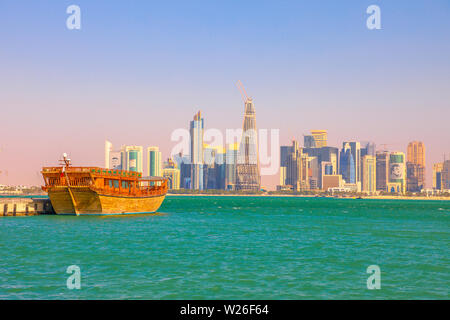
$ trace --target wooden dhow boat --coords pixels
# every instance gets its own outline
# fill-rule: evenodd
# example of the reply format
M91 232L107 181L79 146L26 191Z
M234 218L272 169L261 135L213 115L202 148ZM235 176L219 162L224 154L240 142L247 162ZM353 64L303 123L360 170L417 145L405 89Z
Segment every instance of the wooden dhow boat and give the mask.
M94 167L73 167L65 153L61 165L57 167L43 167L42 172L45 184L42 189L47 192L55 212L62 215L93 215L116 214L153 213L159 209L167 193L167 179L159 177L142 178L142 174L138 172Z

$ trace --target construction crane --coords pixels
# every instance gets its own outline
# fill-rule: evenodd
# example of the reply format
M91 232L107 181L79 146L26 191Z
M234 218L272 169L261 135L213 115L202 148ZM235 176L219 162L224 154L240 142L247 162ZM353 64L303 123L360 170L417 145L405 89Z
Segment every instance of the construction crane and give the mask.
M251 100L251 98L249 98L241 81L239 79L236 84L240 92L244 103L245 103L249 100Z

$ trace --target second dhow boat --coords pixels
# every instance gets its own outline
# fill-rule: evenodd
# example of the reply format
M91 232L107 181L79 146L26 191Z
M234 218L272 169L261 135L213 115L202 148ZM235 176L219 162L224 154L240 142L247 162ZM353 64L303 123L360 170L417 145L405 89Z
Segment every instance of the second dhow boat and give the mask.
M143 178L141 173L130 171L106 169L95 167L72 167L69 159L65 153L60 167L43 167L42 172L45 183L42 189L47 192L55 212L62 215L90 215L107 214L152 213L157 211L161 205L167 193L167 179L160 177Z

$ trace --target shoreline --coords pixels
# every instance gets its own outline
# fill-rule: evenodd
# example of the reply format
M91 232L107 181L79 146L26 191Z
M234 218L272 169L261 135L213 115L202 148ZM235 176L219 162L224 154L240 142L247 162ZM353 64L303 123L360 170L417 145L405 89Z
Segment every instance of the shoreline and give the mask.
M168 193L166 197L180 196L185 197L203 197L201 196L210 197L279 197L288 197L311 198L319 198L340 199L363 200L369 199L370 200L422 200L433 201L431 200L440 201L450 201L450 197L446 197L434 196L430 197L410 196L393 196L387 195L383 196L379 195L365 196L351 196L347 197L335 196L323 196L295 194L223 194L191 193L179 193L181 194L173 193ZM40 195L0 195L0 199L15 199L17 200L22 199L26 199L31 200L32 198L39 199L46 199L47 195Z
M313 198L320 198L339 199L362 200L370 199L371 200L431 200L446 201L450 201L450 197L436 197L400 196L362 196L361 198L355 197L345 197L325 196L303 195L276 194L185 194L171 194L167 193L166 197L177 196L181 196L185 197L192 196L192 197L201 196L212 197L210 196L227 197L290 197Z

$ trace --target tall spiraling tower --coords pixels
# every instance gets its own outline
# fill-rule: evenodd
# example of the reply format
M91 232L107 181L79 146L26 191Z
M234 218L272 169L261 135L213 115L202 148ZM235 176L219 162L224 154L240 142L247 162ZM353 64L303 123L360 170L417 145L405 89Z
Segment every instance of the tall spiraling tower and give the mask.
M248 97L242 84L239 80L238 82L238 86L242 94L245 106L243 126L243 132L239 148L237 160L238 160L236 167L236 190L249 191L259 191L261 187L260 166L258 152L258 143L256 127L255 110L254 104L251 98Z

